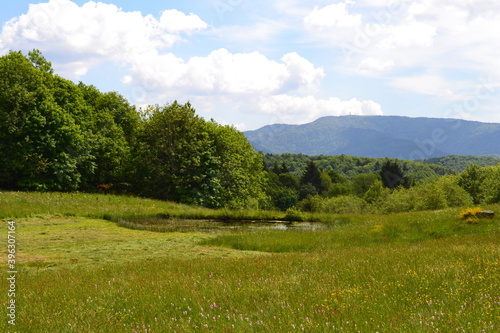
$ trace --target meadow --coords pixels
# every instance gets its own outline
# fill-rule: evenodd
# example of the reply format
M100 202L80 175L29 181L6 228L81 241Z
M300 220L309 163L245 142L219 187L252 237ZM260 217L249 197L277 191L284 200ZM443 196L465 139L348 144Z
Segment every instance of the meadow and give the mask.
M16 326L7 323L8 280L0 279L0 331L5 332L328 332L495 332L500 329L500 238L499 217L471 222L460 218L461 208L383 215L304 215L300 218L324 224L324 228L308 231L253 229L207 233L201 230L173 231L165 227L223 220L284 221L291 215L281 212L211 210L159 201L111 195L3 192L0 196L0 216L3 234L7 236L8 220L16 220L17 271L16 300ZM1 236L0 241L3 257L0 267L7 277L7 237ZM500 204L482 208L500 211Z

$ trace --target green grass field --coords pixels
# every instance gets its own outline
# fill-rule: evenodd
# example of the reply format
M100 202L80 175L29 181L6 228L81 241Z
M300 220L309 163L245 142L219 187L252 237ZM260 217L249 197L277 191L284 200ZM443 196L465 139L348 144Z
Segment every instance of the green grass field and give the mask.
M471 225L458 217L461 209L386 215L306 215L307 220L322 221L327 227L315 231L253 230L206 233L191 230L187 232L154 232L149 230L161 230L162 223L185 225L196 222L187 219L280 220L285 213L216 211L145 199L87 194L49 194L0 192L0 218L2 222L0 245L3 258L0 265L4 278L0 279L1 332L325 332L496 332L500 330L500 218L484 219ZM8 324L8 308L7 237L9 220L16 220L16 326ZM484 208L500 211L499 205Z

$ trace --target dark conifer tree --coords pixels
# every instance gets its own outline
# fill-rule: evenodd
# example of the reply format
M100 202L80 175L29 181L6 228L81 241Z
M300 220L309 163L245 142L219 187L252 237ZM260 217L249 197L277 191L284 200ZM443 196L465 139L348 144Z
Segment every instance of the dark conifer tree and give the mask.
M381 179L384 186L392 190L401 186L407 188L411 187L412 183L411 178L407 177L404 172L400 165L397 161L391 161L389 160L385 163L384 163L381 169L380 174Z
M321 172L314 162L315 161L310 161L306 168L306 169L300 181L301 185L311 184L315 187L319 194L322 186Z

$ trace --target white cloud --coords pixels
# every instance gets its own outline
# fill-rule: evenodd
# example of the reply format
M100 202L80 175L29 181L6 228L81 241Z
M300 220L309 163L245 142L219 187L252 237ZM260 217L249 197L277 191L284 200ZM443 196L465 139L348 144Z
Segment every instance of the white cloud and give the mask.
M377 103L371 100L365 101L360 101L354 98L350 100L344 101L334 97L327 99L318 99L314 96L300 97L281 94L269 97L261 100L259 107L260 112L274 115L281 121L289 123L306 123L314 120L320 117L326 116L353 115L383 115L381 106Z
M407 90L419 93L420 94L436 96L443 97L449 99L456 99L455 93L451 89L452 83L444 79L442 76L434 74L424 74L422 75L418 75L406 77L399 77L392 80L391 84L396 87Z
M361 73L368 74L375 74L378 72L383 72L392 69L394 66L394 62L390 60L384 60L372 58L367 58L362 60L359 66L359 70Z
M174 89L192 92L194 94L204 94L208 93L216 95L226 94L247 95L270 95L280 91L306 90L315 86L324 74L322 69L316 67L307 60L295 53L285 54L279 62L269 59L259 52L233 54L224 48L212 52L205 57L193 57L186 61L171 54L137 58L137 63L133 66L132 73L124 82L144 88L144 98L155 96L158 98L165 98L160 93Z
M130 63L134 58L170 47L181 39L179 32L191 32L206 28L207 24L194 14L186 15L176 10L163 12L160 22L151 15L144 16L139 12L126 12L114 5L90 1L80 7L69 0L51 0L47 3L35 4L30 5L28 13L6 23L0 36L0 48L20 49L39 48L42 52L51 51L66 55L73 58L78 58L71 73L63 73L76 78L96 64L96 59L111 60L124 64ZM65 70L70 70L68 65Z
M286 64L288 75L289 73L288 80L290 86L289 90L300 89L308 89L316 87L319 83L319 80L325 75L322 68L317 68L310 62L306 59L297 54L298 53L293 52L285 55L280 59Z
M385 27L384 33L386 36L379 41L377 47L384 50L396 50L401 48L418 47L428 47L432 46L436 32L436 27L430 24L419 22L412 22L399 25Z
M173 9L171 10L167 10L162 13L160 20L160 26L166 30L170 32L188 32L206 29L208 26L205 22L200 19L197 15L193 14L187 15L177 10Z
M241 43L245 45L256 43L269 41L274 42L278 35L289 28L285 23L277 21L261 20L260 21L250 25L236 25L224 26L213 30L213 34L225 41L233 43Z
M320 9L316 6L311 13L304 18L304 24L309 28L317 28L348 27L357 27L361 22L361 15L357 14L351 15L347 9L347 6L353 2L348 0L344 2L328 5Z
M500 77L498 35L500 28L500 2L493 0L426 0L396 1L397 6L388 5L387 1L360 0L349 4L348 10L342 11L346 3L340 3L329 9L332 14L321 19L319 14L321 10L316 8L304 17L304 25L311 39L316 40L319 46L340 51L341 57L332 57L332 64L344 72L373 76L388 77L393 86L421 94L427 94L447 99L465 96L475 89L475 82L466 82L471 75L477 78L489 74ZM353 28L340 30L336 20L332 20L339 12L350 17L360 17L362 21L351 20ZM333 8L338 10L334 15Z
M139 12L126 12L114 5L92 2L79 6L69 0L50 0L49 2L30 6L28 13L8 22L2 31L1 40L12 49L38 48L42 50L64 55L69 60L63 65L55 64L56 69L61 74L77 79L101 61L113 61L129 71L122 79L122 83L131 85L140 90L138 102L149 102L148 98L164 98L166 90L189 94L252 94L269 95L274 93L298 90L306 91L317 86L324 75L324 71L296 53L285 54L279 61L271 60L260 52L240 53L232 53L225 49L217 49L205 56L195 56L186 60L166 50L181 39L179 33L184 32L190 33L208 28L207 24L194 14L187 15L177 10L169 10L163 11L159 20L150 15L145 16Z

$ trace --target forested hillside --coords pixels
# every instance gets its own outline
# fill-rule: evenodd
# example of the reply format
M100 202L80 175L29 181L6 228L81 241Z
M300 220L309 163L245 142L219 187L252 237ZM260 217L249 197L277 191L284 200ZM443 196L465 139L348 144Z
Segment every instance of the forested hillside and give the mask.
M456 119L416 118L393 116L343 116L337 117L332 116L321 118L311 123L300 125L270 125L254 131L246 131L245 135L256 149L264 153L290 153L310 155L344 155L367 157L385 157L402 159L419 160L450 155L469 155L478 156L496 154L500 154L500 124L474 122Z

